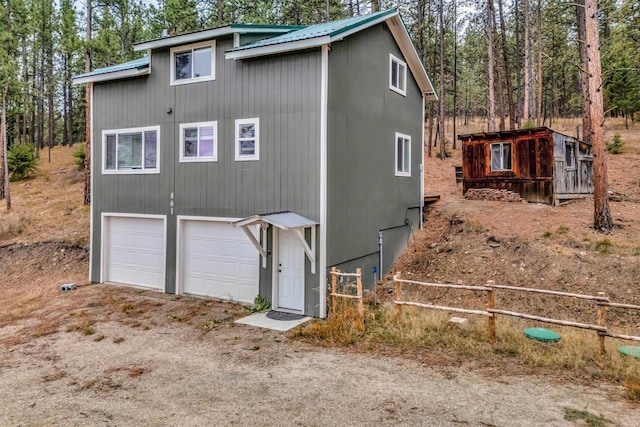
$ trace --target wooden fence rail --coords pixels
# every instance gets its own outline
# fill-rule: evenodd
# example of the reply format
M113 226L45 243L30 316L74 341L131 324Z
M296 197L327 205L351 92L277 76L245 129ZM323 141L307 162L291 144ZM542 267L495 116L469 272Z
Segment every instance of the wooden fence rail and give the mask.
M402 324L402 306L412 306L462 313L488 316L487 329L488 338L491 344L495 344L496 338L495 320L497 315L501 315L584 329L593 330L598 333L598 352L601 357L605 354L605 337L609 337L635 341L640 341L640 336L618 334L610 332L606 325L606 313L607 307L640 311L640 306L636 305L616 303L611 302L604 292L599 292L596 296L541 289L519 287L513 286L497 285L490 279L485 286L476 286L456 284L429 283L402 279L399 271L393 278L396 290L396 298L394 302L397 308L397 322ZM495 291L509 291L524 292L595 301L597 310L596 314L597 324L584 323L538 316L530 314L499 309L495 307ZM425 286L437 288L457 289L486 292L487 296L487 310L478 310L446 306L440 306L403 300L402 284Z
M331 280L332 286L330 295L331 297L331 314L334 315L337 313L337 298L356 299L356 308L357 312L356 327L361 329L364 327L363 322L364 315L363 294L362 275L361 268L357 268L356 273L344 273L335 267L331 268ZM338 277L356 277L356 295L341 293L338 292Z

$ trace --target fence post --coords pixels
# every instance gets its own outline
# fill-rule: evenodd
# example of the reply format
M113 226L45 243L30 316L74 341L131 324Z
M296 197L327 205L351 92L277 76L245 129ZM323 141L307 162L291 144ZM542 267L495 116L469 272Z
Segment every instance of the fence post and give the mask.
M488 338L491 345L495 345L496 341L496 333L495 318L495 314L490 312L490 315L488 319ZM487 309L495 309L495 300L494 289L491 287L496 283L492 280L488 280L486 286L490 288L487 292Z
M402 301L402 297L401 282L398 281L401 277L401 272L397 272L393 277L396 287L396 301ZM400 324L402 323L402 305L400 304L396 304L397 310L397 323Z
M357 275L356 279L357 287L357 297L358 295L357 306L358 318L356 326L359 329L364 329L363 319L364 317L363 296L362 273L361 268L357 268L356 273Z
M598 308L597 309L597 320L598 326L606 327L606 305L602 304L602 301L597 301ZM604 364L604 355L606 354L605 343L605 333L598 331L598 337L599 343L598 354L600 359L599 362L603 368ZM606 296L605 292L598 292L597 295L599 297L605 298Z
M337 271L336 267L332 267L331 271L332 281L331 301L332 307L332 315L335 316L337 308L337 295L336 297L337 289L337 275L338 269Z

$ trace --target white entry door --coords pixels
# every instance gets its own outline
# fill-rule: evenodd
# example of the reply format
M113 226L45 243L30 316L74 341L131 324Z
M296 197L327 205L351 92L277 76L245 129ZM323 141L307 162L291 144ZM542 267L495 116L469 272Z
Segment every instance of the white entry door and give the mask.
M278 237L277 295L277 308L295 311L302 312L304 307L304 251L298 239L292 231L279 230Z

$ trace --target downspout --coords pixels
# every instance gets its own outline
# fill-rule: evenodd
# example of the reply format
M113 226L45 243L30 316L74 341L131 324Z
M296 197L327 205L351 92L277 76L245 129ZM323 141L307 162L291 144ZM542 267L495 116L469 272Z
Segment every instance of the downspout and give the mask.
M382 280L383 272L383 235L384 233L381 229L378 233L379 256L379 278L380 282Z
M425 176L424 166L425 152L425 95L423 92L422 101L421 126L421 151L422 153L420 167L420 199L419 226L420 231L423 227L424 202L425 190L425 184L424 182Z

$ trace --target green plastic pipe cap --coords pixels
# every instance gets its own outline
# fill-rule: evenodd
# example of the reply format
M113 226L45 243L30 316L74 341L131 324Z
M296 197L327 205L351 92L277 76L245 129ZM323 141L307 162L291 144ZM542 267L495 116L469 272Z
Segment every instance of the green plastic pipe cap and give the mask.
M543 342L558 342L560 339L560 335L554 331L544 328L528 328L523 331L525 336L528 338Z
M619 349L618 350L622 355L629 356L636 358L640 358L640 346L621 346L617 348Z

